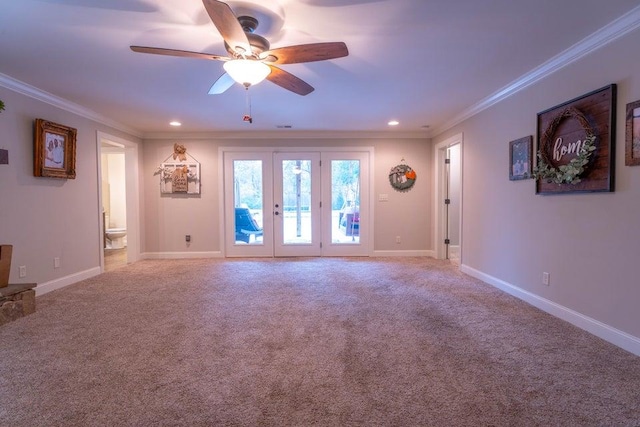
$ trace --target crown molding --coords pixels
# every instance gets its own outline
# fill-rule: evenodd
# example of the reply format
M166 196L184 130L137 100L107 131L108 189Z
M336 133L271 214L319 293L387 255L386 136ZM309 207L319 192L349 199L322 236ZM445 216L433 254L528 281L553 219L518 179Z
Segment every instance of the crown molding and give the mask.
M430 138L426 132L417 132L371 131L228 131L226 132L162 132L146 133L141 137L146 140L159 140L178 139L201 140L224 139L240 139L263 140L277 139L282 140L303 139L307 140L312 139L328 139L332 140L339 139L422 139L426 140Z
M4 74L0 73L0 86L61 109L85 118L92 120L110 127L127 133L133 136L139 137L143 136L139 132L113 120L105 116L99 114L89 109L42 90Z
M585 38L559 54L555 56L491 95L482 100L433 130L432 136L438 135L473 116L536 83L585 56L590 54L633 31L640 27L640 5Z
M176 139L263 139L336 139L340 138L349 139L428 139L428 133L419 131L294 131L236 131L214 132L185 133L179 132L157 132L143 133L128 127L96 112L25 83L4 74L0 73L0 86L40 101L124 132L142 139L157 139L161 140Z

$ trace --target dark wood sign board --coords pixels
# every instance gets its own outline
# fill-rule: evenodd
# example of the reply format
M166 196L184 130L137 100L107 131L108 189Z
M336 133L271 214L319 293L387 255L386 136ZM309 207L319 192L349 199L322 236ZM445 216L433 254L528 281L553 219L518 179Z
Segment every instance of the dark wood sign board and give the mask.
M558 194L580 192L614 192L615 140L616 92L616 84L610 85L564 103L537 114L537 149L541 150L541 136L548 130L551 123L568 108L573 108L578 111L586 118L596 138L595 143L596 149L593 153L585 171L580 176L581 182L574 184L558 184L539 179L536 183L536 194ZM572 117L567 117L558 124L553 135L546 143L555 146L560 137L563 142L559 146L572 144L579 140L583 141L587 135L587 131L579 121ZM556 167L569 163L571 159L577 157L576 152L563 155L561 160L552 162L551 166ZM552 151L553 147L546 147Z

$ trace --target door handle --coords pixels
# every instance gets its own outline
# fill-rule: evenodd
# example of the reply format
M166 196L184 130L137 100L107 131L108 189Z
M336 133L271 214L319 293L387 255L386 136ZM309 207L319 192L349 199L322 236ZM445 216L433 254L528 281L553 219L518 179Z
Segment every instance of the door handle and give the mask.
M280 212L276 211L275 210L274 215L278 216L276 215L279 215L279 213Z

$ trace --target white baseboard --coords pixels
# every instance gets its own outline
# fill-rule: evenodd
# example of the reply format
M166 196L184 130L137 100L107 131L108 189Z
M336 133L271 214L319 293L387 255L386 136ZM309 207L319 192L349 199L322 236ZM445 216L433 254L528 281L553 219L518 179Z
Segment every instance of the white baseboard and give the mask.
M141 259L185 259L208 258L223 258L222 252L218 251L214 252L152 252L142 253L140 256Z
M101 274L101 270L100 267L95 267L90 269L67 276L57 279L48 282L40 283L35 287L36 295L37 296L43 295L50 292L67 286L75 283Z
M636 337L575 311L506 282L484 273L466 265L461 265L461 271L484 282L502 290L556 317L566 321L633 354L640 356L640 338Z
M392 251L374 251L372 256L377 257L435 257L434 251L430 250L394 250Z

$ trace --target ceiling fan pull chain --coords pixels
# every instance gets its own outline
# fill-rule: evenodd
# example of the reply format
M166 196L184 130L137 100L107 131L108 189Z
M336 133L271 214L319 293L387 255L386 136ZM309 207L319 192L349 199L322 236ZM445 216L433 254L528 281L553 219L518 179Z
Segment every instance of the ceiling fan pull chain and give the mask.
M251 106L251 101L249 91L249 85L245 86L246 96L246 106L248 113L243 116L243 121L248 122L252 125Z

